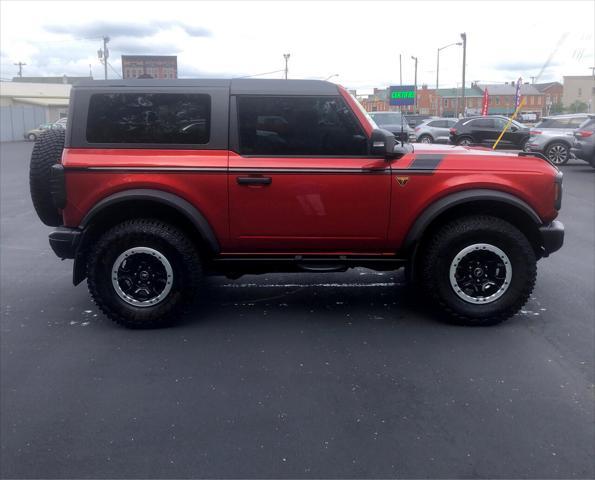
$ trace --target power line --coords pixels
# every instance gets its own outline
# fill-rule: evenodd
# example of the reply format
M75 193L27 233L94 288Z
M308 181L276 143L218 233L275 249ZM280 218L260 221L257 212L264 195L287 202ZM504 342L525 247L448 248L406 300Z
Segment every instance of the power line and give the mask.
M122 78L122 75L116 70L115 70L111 64L112 63L107 62L107 64L113 72L121 78Z
M232 77L240 79L243 78L248 78L265 75L282 72L285 72L285 69L281 69L283 70L278 70L274 71L261 73L257 74L250 75L237 77Z

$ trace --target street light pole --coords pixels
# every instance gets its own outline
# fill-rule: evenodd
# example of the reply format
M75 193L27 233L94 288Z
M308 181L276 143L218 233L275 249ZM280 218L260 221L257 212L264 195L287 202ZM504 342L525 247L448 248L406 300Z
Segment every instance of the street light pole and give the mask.
M418 61L418 57L412 56L411 57L415 62L415 72L414 81L415 101L414 108L415 112L413 113L417 113L418 108L417 97L417 71Z
M437 61L436 84L436 113L439 117L440 115L441 107L441 103L439 100L438 92L439 86L439 64L440 52L445 49L452 46L457 45L459 46L463 44L460 42L455 42L457 43L452 43L437 49Z
M466 110L465 97L465 80L466 58L466 33L461 33L460 35L463 41L463 55L462 78L462 114L464 118Z
M285 60L285 80L289 79L288 78L288 61L290 57L290 54L288 53L284 54L283 55L283 56Z

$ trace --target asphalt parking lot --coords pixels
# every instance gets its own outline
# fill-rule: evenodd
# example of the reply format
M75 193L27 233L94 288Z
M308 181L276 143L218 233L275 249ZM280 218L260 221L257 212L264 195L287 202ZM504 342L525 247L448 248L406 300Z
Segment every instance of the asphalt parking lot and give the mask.
M401 272L381 274L359 268L343 274L247 276L235 281L215 277L208 282L201 305L174 328L135 332L118 327L102 316L89 298L85 285L71 286L71 261L60 262L48 248L48 231L35 216L28 192L28 161L32 143L7 143L0 146L1 190L0 473L2 478L197 477L409 477L590 478L594 477L595 425L594 417L595 287L595 169L577 160L564 167L564 201L560 218L566 225L566 244L561 251L540 262L537 287L525 309L508 322L493 328L454 327L437 321L435 314L408 298Z

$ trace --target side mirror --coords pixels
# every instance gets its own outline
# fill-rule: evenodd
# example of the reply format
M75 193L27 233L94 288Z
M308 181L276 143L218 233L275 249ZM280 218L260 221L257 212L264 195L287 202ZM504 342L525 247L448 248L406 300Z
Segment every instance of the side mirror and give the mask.
M381 156L388 159L397 157L399 155L395 153L396 140L395 136L389 131L381 129L374 129L370 139L370 153L374 156Z
M518 127L517 127L514 125L513 124L510 128L511 132L515 132L518 131Z

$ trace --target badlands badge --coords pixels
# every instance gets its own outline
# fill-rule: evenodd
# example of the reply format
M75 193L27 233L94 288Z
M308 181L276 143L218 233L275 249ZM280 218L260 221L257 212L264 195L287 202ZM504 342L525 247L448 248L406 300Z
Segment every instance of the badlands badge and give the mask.
M407 176L397 176L396 179L400 186L403 187L406 185L409 180L409 177Z

